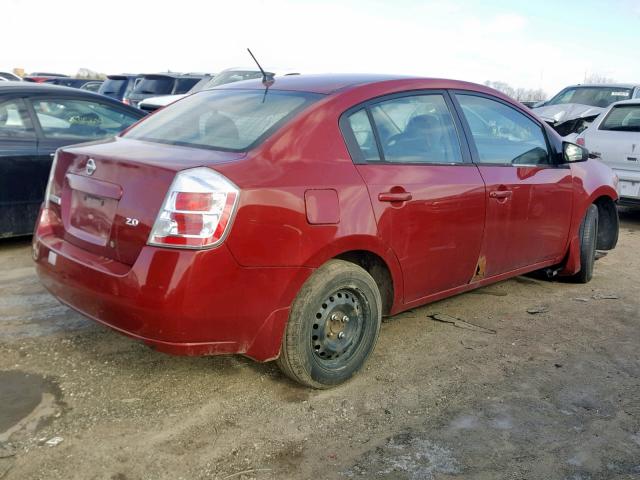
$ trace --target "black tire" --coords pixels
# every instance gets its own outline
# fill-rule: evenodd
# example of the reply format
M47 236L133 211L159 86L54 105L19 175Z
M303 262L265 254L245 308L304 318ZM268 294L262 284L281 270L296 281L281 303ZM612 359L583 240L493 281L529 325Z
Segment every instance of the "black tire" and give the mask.
M569 278L572 282L579 283L588 283L592 278L595 259L598 231L598 209L596 205L592 204L588 208L579 230L580 248L580 271Z
M277 362L283 373L293 380L309 387L323 389L339 385L347 380L360 370L375 347L379 333L382 314L382 302L378 287L369 273L355 264L340 260L331 260L321 267L304 283L292 305L287 326L283 337L280 355Z

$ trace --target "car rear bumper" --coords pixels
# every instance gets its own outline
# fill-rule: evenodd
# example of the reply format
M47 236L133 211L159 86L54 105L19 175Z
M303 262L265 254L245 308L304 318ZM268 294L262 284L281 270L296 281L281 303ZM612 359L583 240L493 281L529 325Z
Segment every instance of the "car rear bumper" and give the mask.
M618 186L619 199L618 204L624 206L640 206L640 170L630 170L613 168L614 173L618 176L619 181ZM628 190L635 191L635 194L629 194L623 187L623 182L631 182L635 186Z
M169 249L144 246L133 267L95 255L53 235L43 237L35 234L33 245L33 254L38 274L44 286L63 303L86 316L166 353L182 355L241 354L263 361L277 357L291 302L299 287L312 271L305 268L244 268L239 265L225 246L203 251Z

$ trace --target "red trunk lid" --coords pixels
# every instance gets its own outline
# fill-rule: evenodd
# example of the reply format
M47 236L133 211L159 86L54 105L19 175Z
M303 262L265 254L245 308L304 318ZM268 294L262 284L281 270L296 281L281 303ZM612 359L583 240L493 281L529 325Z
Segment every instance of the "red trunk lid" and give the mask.
M116 138L106 142L87 144L65 148L59 153L51 192L60 197L60 207L56 208L63 224L62 235L66 241L103 257L107 261L113 260L130 265L134 263L146 241L167 192L177 171L198 166L210 166L243 158L244 154L199 149Z

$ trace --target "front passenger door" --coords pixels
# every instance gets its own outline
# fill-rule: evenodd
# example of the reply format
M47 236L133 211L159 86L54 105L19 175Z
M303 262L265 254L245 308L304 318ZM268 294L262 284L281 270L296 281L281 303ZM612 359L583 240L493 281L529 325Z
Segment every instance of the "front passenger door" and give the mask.
M457 107L466 121L466 132L473 140L471 147L474 161L478 166L486 185L486 197L487 213L483 252L486 262L485 277L493 276L554 259L560 260L566 249L571 216L573 194L571 169L567 165L556 164L543 128L536 120L497 98L474 93L456 92Z

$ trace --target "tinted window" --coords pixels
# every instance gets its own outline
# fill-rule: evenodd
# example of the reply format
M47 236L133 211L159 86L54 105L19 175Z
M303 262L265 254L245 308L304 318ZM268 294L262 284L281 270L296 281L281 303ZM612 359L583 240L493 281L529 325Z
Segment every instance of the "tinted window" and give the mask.
M544 104L547 105L553 105L570 103L574 103L605 108L617 101L626 100L631 98L632 89L627 88L607 87L573 87L564 90Z
M71 99L32 100L32 104L36 113L39 122L45 136L49 138L71 138L81 140L97 139L116 135L139 119L139 118L120 110L97 102Z
M163 143L217 149L242 151L248 148L280 123L286 120L321 96L309 93L256 90L208 90L191 95L159 111L128 132L125 137Z
M460 146L451 114L442 95L438 94L428 94L396 98L378 103L371 107L371 111L380 139L385 161L407 163L449 163L462 161Z
M194 86L199 82L200 78L177 78L177 84L175 89L175 93L178 94L186 93Z
M355 113L351 114L348 118L349 126L358 146L359 154L358 160L375 161L379 161L380 159L378 149L376 144L375 137L366 109L362 109Z
M483 163L492 163L526 165L531 165L548 163L549 157L545 138L542 127L528 117L514 109L500 102L477 96L458 94L456 96L461 106L470 128L479 154L479 161Z
M621 105L613 108L601 124L599 128L601 130L632 131L639 132L640 130L640 105Z
M19 100L12 100L0 104L0 138L7 139L35 138L35 136L28 115L24 109L22 102Z
M174 79L169 77L143 77L136 85L133 93L162 95L165 94L171 94L174 86Z
M109 95L110 94L115 94L119 93L124 86L125 86L128 81L127 79L113 79L107 78L109 79L105 80L100 89L100 93Z

